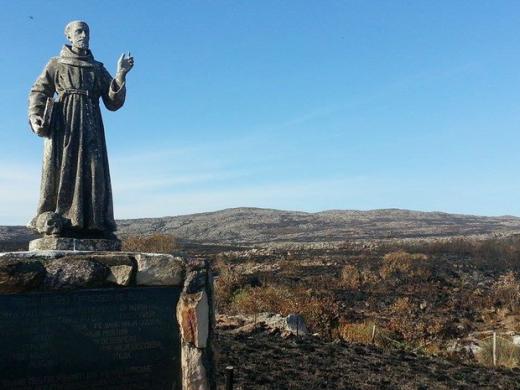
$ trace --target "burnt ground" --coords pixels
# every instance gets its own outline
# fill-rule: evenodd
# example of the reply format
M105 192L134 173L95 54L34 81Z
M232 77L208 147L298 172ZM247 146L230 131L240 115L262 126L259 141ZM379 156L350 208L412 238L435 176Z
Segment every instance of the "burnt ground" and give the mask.
M263 328L258 328L251 333L236 333L219 329L217 342L218 346L217 355L219 388L224 388L224 368L229 365L235 367L235 389L243 390L252 389L377 389L520 389L520 369L496 369L470 364L456 363L437 358L419 355L401 350L385 350L369 345L352 344L340 341L327 342L313 336L284 338L277 334L271 334Z

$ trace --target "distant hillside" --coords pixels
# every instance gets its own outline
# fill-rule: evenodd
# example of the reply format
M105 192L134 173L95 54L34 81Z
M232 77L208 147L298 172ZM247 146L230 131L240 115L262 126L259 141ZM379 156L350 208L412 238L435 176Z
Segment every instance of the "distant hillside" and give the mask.
M29 241L39 237L36 235L31 233L28 229L23 226L0 226L0 251L7 251L18 250L23 248L27 248Z
M120 235L128 235L162 233L174 234L179 239L201 243L224 244L298 243L321 242L339 242L350 240L398 238L426 238L471 235L485 236L494 234L505 235L520 233L520 217L487 217L430 212L423 212L394 209L363 211L335 210L313 213L252 208L235 208L213 212L171 217L124 220L118 221Z
M424 212L395 209L389 209L365 211L335 210L313 213L253 208L235 208L212 212L170 217L122 220L118 221L119 230L118 234L124 237L130 235L171 234L182 240L196 243L219 244L308 243L342 242L346 240L428 238L432 238L467 235L482 236L520 234L520 218L508 216L496 217L488 217L431 212ZM0 227L0 242L27 241L34 237L26 228L17 226L9 227Z

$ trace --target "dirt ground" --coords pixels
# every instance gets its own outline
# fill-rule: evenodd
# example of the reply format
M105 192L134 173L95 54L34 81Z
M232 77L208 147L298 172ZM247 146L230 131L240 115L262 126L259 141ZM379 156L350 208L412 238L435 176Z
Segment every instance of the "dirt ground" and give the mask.
M326 342L314 336L284 338L277 334L271 334L265 329L260 327L250 333L234 333L228 329L218 331L217 347L218 374L219 388L224 389L224 368L230 365L234 367L235 383L234 389L244 390L259 389L396 389L520 389L520 369L494 369L475 365L454 363L441 359L418 355L400 350L385 351L374 346L345 343L341 341Z
M409 253L402 253L393 248L360 252L345 250L334 251L308 250L284 252L251 250L218 255L216 264L217 284L217 295L228 292L229 303L219 308L222 316L249 315L265 312L282 314L297 313L303 316L312 336L286 338L272 329L260 326L243 332L224 326L218 327L217 356L220 387L224 384L224 369L228 364L235 367L236 389L520 389L519 347L511 345L511 338L520 333L520 241L471 243L454 241L443 247L408 248ZM507 338L512 356L497 359L499 368L494 368L486 359L490 356L485 342L493 330ZM362 341L365 327L373 325L381 336L395 341L388 344Z

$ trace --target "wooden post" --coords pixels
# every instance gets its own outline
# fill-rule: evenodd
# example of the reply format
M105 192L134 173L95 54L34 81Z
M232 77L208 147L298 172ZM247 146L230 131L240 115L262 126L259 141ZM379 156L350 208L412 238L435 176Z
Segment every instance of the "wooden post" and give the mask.
M493 335L493 345L492 343L493 349L493 366L496 366L497 361L496 344L496 333L494 330Z
M234 367L232 366L227 366L225 369L225 390L233 390L233 383L234 377L233 379Z
M376 325L374 322L372 329L371 339L371 343L374 344L375 338L376 329Z

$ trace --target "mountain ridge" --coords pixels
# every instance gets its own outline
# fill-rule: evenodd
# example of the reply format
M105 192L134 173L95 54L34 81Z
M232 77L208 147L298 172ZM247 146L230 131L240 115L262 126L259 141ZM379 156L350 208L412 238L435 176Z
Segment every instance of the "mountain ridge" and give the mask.
M118 234L122 237L134 235L170 234L182 241L204 244L251 245L278 243L337 243L352 240L423 239L435 239L456 236L471 236L486 237L490 236L520 234L520 217L510 216L482 216L448 213L436 211L430 212L402 209L346 210L327 210L316 212L293 211L248 207L239 207L207 212L175 216L128 219L118 220ZM36 236L23 226L0 226L0 241L28 241Z

